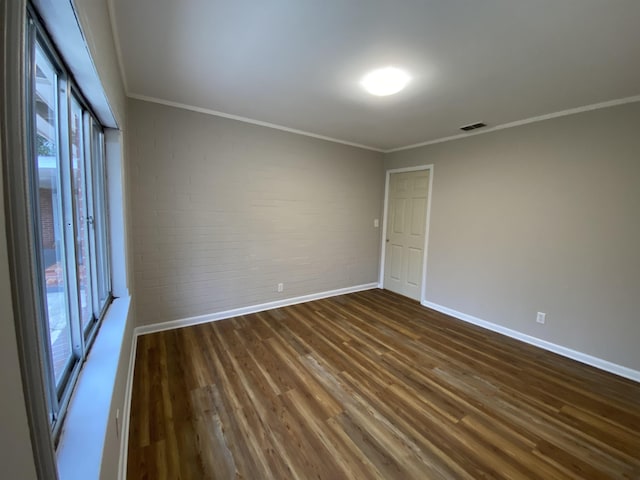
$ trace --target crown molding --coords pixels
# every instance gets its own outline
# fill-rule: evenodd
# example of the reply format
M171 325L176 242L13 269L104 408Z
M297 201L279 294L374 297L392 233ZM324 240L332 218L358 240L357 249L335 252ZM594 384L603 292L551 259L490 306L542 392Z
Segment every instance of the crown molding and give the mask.
M377 152L384 153L384 150L370 146L351 142L344 140L317 134L280 125L222 112L181 103L133 93L129 93L128 96L133 99L159 104L191 111L208 115L220 117L269 128L336 143Z
M557 118L595 110L607 108L636 102L640 102L640 95L635 96L629 97L574 108L548 114L538 116L498 125L488 128L484 128L480 131L474 132L464 133L400 147L384 150L384 154L417 148L430 145L456 140L506 129Z

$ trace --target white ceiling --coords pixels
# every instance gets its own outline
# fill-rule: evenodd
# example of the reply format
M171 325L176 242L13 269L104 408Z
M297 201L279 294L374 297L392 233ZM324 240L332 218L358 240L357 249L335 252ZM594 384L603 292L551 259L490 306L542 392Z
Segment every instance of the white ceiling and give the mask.
M640 94L640 0L215 0L113 0L113 19L128 93L230 114L385 150L457 135L461 125L481 121L494 126L551 113ZM409 71L414 78L406 90L392 97L374 97L363 92L358 83L366 71L391 64Z

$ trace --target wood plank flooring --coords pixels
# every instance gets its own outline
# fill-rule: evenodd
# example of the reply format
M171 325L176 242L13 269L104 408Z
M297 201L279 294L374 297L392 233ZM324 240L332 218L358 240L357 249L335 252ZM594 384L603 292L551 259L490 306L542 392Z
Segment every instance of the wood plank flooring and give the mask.
M372 290L186 328L139 337L133 387L128 460L128 479L390 479L640 479L640 385L508 338L450 318L388 291Z

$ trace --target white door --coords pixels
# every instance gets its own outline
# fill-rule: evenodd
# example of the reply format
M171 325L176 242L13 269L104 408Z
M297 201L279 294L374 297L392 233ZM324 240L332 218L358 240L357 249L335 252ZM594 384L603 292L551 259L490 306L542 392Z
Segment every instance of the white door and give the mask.
M421 300L426 221L429 181L429 170L421 170L412 172L392 173L389 181L384 281L384 288L416 300Z

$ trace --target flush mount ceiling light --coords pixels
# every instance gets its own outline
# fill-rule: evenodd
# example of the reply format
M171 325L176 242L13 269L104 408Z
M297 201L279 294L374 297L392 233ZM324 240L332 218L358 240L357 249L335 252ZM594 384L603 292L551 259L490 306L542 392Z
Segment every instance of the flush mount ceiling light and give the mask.
M363 88L372 95L381 96L386 96L395 94L404 89L412 78L404 71L394 67L387 67L372 71L363 77L360 83Z

